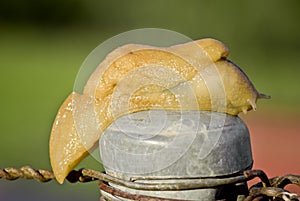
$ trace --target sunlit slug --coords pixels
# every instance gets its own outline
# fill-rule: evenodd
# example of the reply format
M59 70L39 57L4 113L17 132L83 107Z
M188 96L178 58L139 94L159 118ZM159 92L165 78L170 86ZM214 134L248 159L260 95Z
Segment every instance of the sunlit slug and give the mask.
M204 39L196 41L166 48L161 48L138 45L126 45L111 52L90 77L82 94L71 93L60 108L54 122L50 139L50 158L53 171L58 182L62 183L68 174L82 159L88 155L88 151L94 148L98 141L102 132L117 118L123 115L144 110L156 109L173 110L200 110L221 112L236 116L241 112L247 113L251 109L256 109L256 102L258 98L268 98L268 96L259 93L242 70L237 66L227 59L228 53L226 46L217 40L209 39Z

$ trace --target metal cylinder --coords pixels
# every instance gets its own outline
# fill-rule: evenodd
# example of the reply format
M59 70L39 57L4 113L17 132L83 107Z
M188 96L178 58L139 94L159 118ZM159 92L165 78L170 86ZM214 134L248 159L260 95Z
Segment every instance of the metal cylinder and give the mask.
M118 119L106 129L99 141L100 149L100 155L107 174L119 178L127 180L134 180L135 182L154 183L169 183L184 182L184 179L203 178L213 178L228 177L242 171L252 167L252 157L249 133L247 127L239 117L221 113L201 111L173 111L152 110L134 113L124 116ZM187 200L214 200L220 195L225 193L221 192L224 187L208 188L189 190L167 191L153 191L137 190L118 185L111 184L113 187L132 194L137 194L168 198ZM114 200L124 200L126 199L117 198L102 191L104 196Z

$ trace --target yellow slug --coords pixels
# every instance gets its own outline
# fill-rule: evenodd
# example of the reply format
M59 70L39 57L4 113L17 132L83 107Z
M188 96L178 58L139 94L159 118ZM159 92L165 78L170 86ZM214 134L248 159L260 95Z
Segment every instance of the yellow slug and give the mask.
M197 41L164 48L139 45L125 45L111 52L92 74L86 84L83 94L71 93L60 108L54 122L50 139L50 158L53 171L58 182L62 183L68 174L82 159L88 155L88 151L94 148L97 144L102 132L117 118L123 115L139 111L153 109L176 110L201 110L221 112L236 116L241 112L245 113L252 109L256 110L256 102L258 98L268 98L268 96L259 93L242 70L237 66L227 59L229 49L222 43L213 39L203 39Z

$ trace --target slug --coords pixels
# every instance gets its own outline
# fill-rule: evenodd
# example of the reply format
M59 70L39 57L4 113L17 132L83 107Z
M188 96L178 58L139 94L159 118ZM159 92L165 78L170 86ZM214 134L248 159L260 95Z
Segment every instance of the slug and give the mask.
M70 171L83 159L88 155L88 151L93 149L97 144L102 132L117 118L123 115L144 110L158 109L171 110L201 110L221 112L236 116L241 112L246 113L251 109L256 110L256 101L260 98L269 98L269 96L259 93L242 70L232 62L228 60L228 48L222 43L213 39L203 39L196 41L164 48L130 44L120 47L108 54L104 61L93 72L86 84L83 94L71 93L60 107L52 128L49 145L50 149L50 159L52 168L57 181L62 183Z

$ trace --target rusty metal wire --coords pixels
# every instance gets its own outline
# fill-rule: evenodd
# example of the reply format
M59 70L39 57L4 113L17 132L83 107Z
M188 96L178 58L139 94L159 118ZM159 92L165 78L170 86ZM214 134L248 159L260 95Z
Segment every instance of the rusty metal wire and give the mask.
M244 182L260 175L260 171L256 172L255 170L253 174L245 174L237 175L232 177L224 178L200 178L186 179L185 177L181 183L180 179L176 179L180 182L174 183L155 183L153 182L149 183L145 183L133 182L119 179L103 173L97 171L86 169L82 169L82 174L89 177L93 178L97 178L99 180L112 183L126 187L138 190L161 191L166 191L166 190L170 191L187 190L205 188L210 188L225 185Z
M265 196L274 198L278 198L286 201L289 200L296 200L298 199L298 195L296 194L290 193L281 188L273 187L267 187L259 188L255 187L250 189L250 195L253 197L261 197L262 195Z
M13 180L20 179L18 178L29 179L34 179L40 182L47 182L55 178L53 172L48 170L37 170L32 168L28 166L24 166L19 169L9 167L4 169L0 169L0 179Z
M77 182L87 182L99 180L99 188L108 193L113 195L135 200L156 201L176 201L173 199L166 199L147 196L129 194L128 192L123 192L108 185L107 183L112 183L134 189L141 190L162 191L166 190L170 191L175 190L187 190L203 188L209 188L239 183L248 181L256 177L260 178L261 182L255 185L249 189L249 195L245 195L244 201L262 201L266 200L287 201L294 201L298 200L298 195L289 192L283 189L287 184L294 184L300 186L300 175L295 175L289 174L282 177L276 177L269 179L263 171L259 170L247 170L240 174L234 175L230 177L214 178L215 179L203 178L195 178L176 183L141 183L133 181L127 181L116 178L101 172L83 168L77 171L75 170L71 171L67 177L67 180L72 183ZM25 166L19 169L11 168L0 169L0 179L15 180L20 178L27 179L34 179L40 182L47 182L55 178L53 172L48 170L34 169L28 166Z
M300 186L300 177L298 175L288 174L282 177L275 177L271 179L270 180L272 186L276 187L283 188L287 185L290 184L294 184Z
M177 199L169 199L156 197L143 195L137 194L133 194L126 192L120 190L112 187L105 183L101 181L100 180L98 185L100 189L113 196L121 197L124 198L133 200L146 201L180 201ZM103 200L105 200L104 197Z

